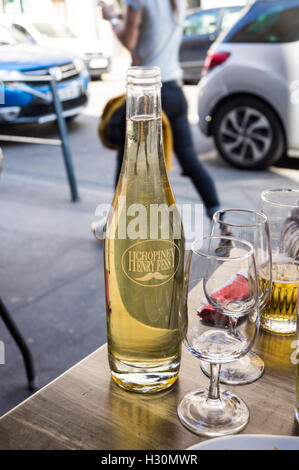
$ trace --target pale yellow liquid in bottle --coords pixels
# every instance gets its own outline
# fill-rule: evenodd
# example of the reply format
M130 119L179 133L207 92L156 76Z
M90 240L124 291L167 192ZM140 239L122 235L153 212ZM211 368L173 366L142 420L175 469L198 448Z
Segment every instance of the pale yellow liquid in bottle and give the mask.
M127 122L127 141L124 164L113 204L114 209L108 219L108 236L105 241L105 264L108 344L110 369L113 378L121 387L138 392L155 392L167 388L173 384L177 378L180 364L181 348L181 338L179 324L179 310L183 284L184 250L184 234L181 226L179 236L172 223L169 224L169 233L167 237L162 237L163 227L160 219L155 239L151 238L151 204L164 204L168 207L174 205L174 198L168 180L162 147L160 143L161 123L160 119L147 119L139 115L137 119L132 119ZM128 208L135 203L142 205L143 209L140 215L147 219L147 226L134 224L138 236L135 240L128 237L134 217L126 215ZM119 232L126 233L124 240L119 237ZM178 209L174 208L175 217L179 218ZM125 205L119 196L126 196Z

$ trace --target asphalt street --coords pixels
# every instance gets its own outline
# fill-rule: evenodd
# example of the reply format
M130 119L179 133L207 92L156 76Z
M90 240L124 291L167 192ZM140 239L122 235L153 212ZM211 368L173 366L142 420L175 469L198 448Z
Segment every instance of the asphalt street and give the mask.
M39 378L39 385L43 386L90 353L106 341L104 284L102 247L93 238L90 228L97 204L110 202L114 192L113 185L115 166L115 153L103 148L97 135L97 127L100 113L107 99L122 92L124 88L123 81L112 76L102 81L91 82L89 104L84 113L68 126L71 149L81 199L77 204L71 202L60 148L46 146L3 143L4 165L0 183L0 276L1 296L13 317L21 329L33 353ZM185 90L190 106L190 120L200 160L204 163L215 181L223 207L239 207L258 208L261 190L268 188L299 186L298 169L272 167L268 171L250 172L233 169L221 160L215 150L211 139L203 138L196 122L196 87L188 86ZM5 345L5 364L0 365L0 415L28 396L23 363L19 352L0 319L0 339ZM170 179L178 203L201 202L188 178L182 176L179 166L175 164ZM28 126L18 129L15 133L48 137L57 137L55 124L47 124L40 127ZM208 232L209 224L205 217L203 231Z

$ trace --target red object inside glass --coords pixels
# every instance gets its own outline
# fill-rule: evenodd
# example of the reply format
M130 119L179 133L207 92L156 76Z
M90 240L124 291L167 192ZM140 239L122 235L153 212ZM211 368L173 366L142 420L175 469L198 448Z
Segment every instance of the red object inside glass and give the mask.
M226 285L211 296L217 300L221 298L229 301L246 299L249 295L249 286L248 279L243 276L239 274L235 277L233 281ZM227 326L228 322L228 316L218 311L213 307L209 304L204 306L203 306L201 310L198 310L198 314L202 321L204 323L212 326L223 327Z

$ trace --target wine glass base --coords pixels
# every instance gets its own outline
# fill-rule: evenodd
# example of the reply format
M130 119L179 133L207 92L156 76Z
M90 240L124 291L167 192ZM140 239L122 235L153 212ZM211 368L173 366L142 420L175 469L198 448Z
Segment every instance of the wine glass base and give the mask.
M245 403L236 396L226 391L219 394L222 400L208 400L208 390L192 392L186 395L178 406L178 415L181 422L187 429L198 435L214 437L237 433L245 428L249 420L249 411Z
M243 357L227 364L222 364L220 371L220 382L224 384L233 385L243 385L252 383L259 379L263 375L264 371L264 362L256 353L250 352ZM201 360L201 369L206 376L210 377L210 364Z

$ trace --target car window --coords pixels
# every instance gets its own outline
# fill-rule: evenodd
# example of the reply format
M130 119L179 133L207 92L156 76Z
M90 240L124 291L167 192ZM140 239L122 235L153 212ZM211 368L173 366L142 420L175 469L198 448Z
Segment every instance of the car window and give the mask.
M67 25L62 23L34 23L34 25L43 36L50 38L71 38L76 36L74 34Z
M13 23L12 26L18 31L27 37L29 40L34 42L34 40L31 35L26 28L22 26L19 24Z
M12 26L20 32L26 35L27 34L27 30L22 26L18 24L13 23Z
M0 46L11 45L15 45L21 43L28 42L26 36L22 34L13 28L10 28L0 25Z
M278 2L274 4L264 5L258 5L247 13L230 33L224 40L225 42L266 43L283 43L297 41L299 40L299 6L283 4L283 2Z
M186 17L184 23L184 36L199 35L205 35L214 33L217 29L218 20L220 9L216 9L214 10L200 11L192 14Z
M231 7L229 8L225 8L221 24L221 29L223 30L231 28L231 27L239 18L241 14L242 8L243 7Z

